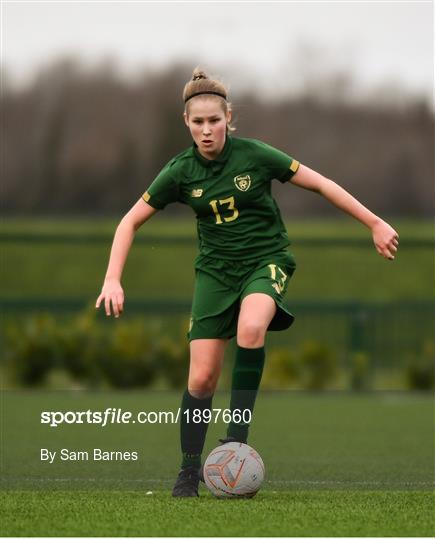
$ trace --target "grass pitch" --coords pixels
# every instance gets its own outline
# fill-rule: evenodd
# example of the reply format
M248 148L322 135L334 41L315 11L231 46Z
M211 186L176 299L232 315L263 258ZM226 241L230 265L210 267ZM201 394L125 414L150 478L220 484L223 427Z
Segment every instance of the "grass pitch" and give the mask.
M253 500L215 500L202 485L199 500L175 500L169 495L179 464L178 426L128 429L124 426L100 432L94 425L82 431L75 426L65 426L52 432L37 423L41 410L103 409L110 406L133 410L167 410L178 406L181 395L152 396L150 392L56 393L15 392L2 396L1 467L2 477L0 535L11 536L434 536L434 410L432 396L396 394L328 395L280 393L259 395L250 442L260 452L266 463L266 482ZM290 292L292 298L386 300L433 299L433 261L431 249L418 250L406 245L407 237L433 238L433 224L393 223L404 241L394 265L378 257L371 245L366 249L341 248L320 250L293 245L299 267ZM100 245L37 244L31 241L19 244L5 243L3 252L9 263L0 269L3 297L81 296L95 300L107 263L110 242ZM145 298L154 294L168 298L190 297L193 280L193 260L197 250L195 244L179 247L162 245L134 245L125 271L125 285L128 298ZM59 464L55 470L38 462L38 448L93 447L98 446L115 450L132 448L142 451L142 460L123 468L91 464ZM109 222L9 220L0 227L3 234L32 231L39 234L54 232L113 234L116 224ZM290 238L347 236L369 239L365 228L348 220L341 222L288 224ZM194 236L194 220L183 223L155 218L139 234ZM206 452L212 449L225 426L210 426ZM174 260L178 263L176 281L173 272Z
M289 297L293 300L312 298L327 300L358 299L366 301L424 299L435 298L432 285L434 266L431 246L416 248L409 244L409 239L433 240L433 223L429 221L405 222L393 223L400 233L401 246L394 264L380 257L373 246L369 230L348 218L340 220L315 220L285 223L292 243L291 249L297 261L297 269L289 289ZM101 288L116 223L112 221L17 219L7 219L0 223L0 238L4 259L9 263L0 266L1 296L5 298L40 297L58 298L73 297L89 298L93 303ZM168 299L191 299L194 279L193 262L197 254L196 221L193 217L181 220L158 215L142 226L136 239L155 238L151 244L141 244L138 240L133 244L123 275L123 283L127 298ZM366 240L364 247L329 246L330 238ZM324 239L323 247L304 246L300 239ZM25 242L6 241L9 235L31 234ZM65 236L59 241L43 242L44 236L54 233ZM105 240L95 243L86 241L87 237L100 234L107 235ZM164 242L170 237L191 239L191 243ZM84 239L77 243L65 239L79 235Z
M288 392L259 393L250 442L261 454L266 464L266 481L257 496L250 500L217 500L201 485L199 500L173 499L170 494L179 464L178 425L82 426L69 424L53 428L39 424L41 410L102 410L106 407L120 407L124 410L175 410L180 400L179 393L137 392L34 392L14 391L3 394L2 460L3 490L0 495L3 516L0 531L3 536L413 536L433 536L435 532L434 497L434 409L432 396L423 394L385 393L354 394L340 393L313 394ZM41 463L37 452L42 446L53 449L100 447L113 450L135 449L140 452L141 459L134 463ZM226 426L210 424L205 454L215 446ZM212 406L225 407L229 396L218 394Z
M434 532L433 494L429 492L401 491L296 490L275 492L269 489L262 490L253 500L216 500L203 490L200 499L174 500L167 491L158 491L149 496L137 491L49 492L15 492L3 493L1 498L4 511L2 534L6 536L260 536L432 536Z

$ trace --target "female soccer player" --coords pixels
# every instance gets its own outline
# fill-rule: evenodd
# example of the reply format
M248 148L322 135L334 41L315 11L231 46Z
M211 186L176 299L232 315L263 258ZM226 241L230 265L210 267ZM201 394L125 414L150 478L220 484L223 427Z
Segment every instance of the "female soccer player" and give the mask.
M104 284L96 303L97 309L104 300L106 314L118 317L123 312L124 294L120 281L124 265L135 233L144 222L168 204L177 201L191 206L198 219L199 254L195 262L196 279L188 338L190 342L190 367L187 387L182 399L182 410L191 414L181 414L181 468L172 493L177 497L197 496L202 454L208 422L192 422L193 410L203 418L202 412L212 408L212 399L221 371L226 344L230 338L237 336L237 349L232 378L230 411L252 412L263 372L265 335L268 330L284 330L292 324L294 318L282 301L296 264L287 249L289 241L278 207L271 194L271 181L290 182L295 185L321 194L332 203L358 220L370 229L378 253L388 259L393 259L398 247L398 235L392 227L371 212L337 184L275 148L256 140L231 137L231 109L227 99L227 90L222 84L196 69L191 80L184 86L183 99L185 104L184 119L193 139L193 145L170 161L162 170L141 198L122 219L116 231ZM247 442L249 417L235 414L227 430L227 438L220 441Z

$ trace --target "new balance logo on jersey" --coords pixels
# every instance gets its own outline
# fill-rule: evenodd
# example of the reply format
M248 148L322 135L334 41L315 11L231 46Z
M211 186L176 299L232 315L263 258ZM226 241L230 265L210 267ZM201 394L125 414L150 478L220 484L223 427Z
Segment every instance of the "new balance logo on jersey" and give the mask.
M196 198L201 197L203 194L203 189L193 189L191 193L191 197Z
M235 186L241 191L247 191L251 185L251 180L249 175L239 175L234 178Z

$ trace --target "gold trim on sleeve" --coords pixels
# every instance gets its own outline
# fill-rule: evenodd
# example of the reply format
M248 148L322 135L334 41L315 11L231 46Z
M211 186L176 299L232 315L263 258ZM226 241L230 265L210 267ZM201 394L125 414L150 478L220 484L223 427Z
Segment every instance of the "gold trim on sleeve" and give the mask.
M300 164L299 161L295 160L292 160L292 162L289 168L294 173L296 173L297 169L298 169Z
M148 202L150 200L150 196L147 190L143 195L142 197L145 202Z

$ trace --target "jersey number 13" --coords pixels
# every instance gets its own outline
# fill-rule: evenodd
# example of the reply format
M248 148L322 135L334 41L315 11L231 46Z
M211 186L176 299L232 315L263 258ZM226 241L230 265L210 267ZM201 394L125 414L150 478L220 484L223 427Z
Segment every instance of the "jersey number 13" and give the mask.
M235 207L235 203L234 196L225 199L217 200L213 200L209 203L212 208L216 218L216 224L221 224L224 222L229 222L233 221L238 218L239 212ZM230 216L222 217L219 211L218 205L222 207L226 206L225 210L234 212Z

